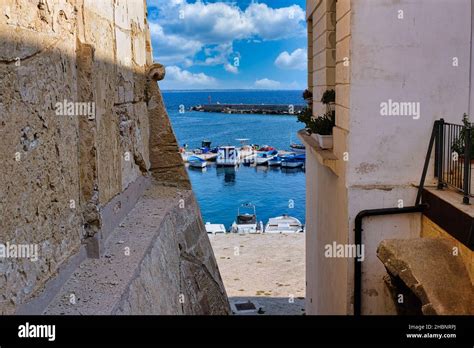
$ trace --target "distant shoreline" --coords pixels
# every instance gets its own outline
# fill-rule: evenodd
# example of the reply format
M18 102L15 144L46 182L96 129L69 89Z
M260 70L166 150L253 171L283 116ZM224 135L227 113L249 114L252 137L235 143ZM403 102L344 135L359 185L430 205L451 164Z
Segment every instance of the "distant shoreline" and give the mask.
M300 115L303 111L305 105L279 104L205 104L203 105L197 105L190 108L191 111L204 112L222 113L231 114L252 114L275 115L280 115L295 116Z
M303 90L298 89L292 90L288 90L258 89L208 89L210 90L205 89L201 89L179 90L163 90L162 88L161 92L164 93L174 93L195 92L210 92L214 93L223 92L303 92Z

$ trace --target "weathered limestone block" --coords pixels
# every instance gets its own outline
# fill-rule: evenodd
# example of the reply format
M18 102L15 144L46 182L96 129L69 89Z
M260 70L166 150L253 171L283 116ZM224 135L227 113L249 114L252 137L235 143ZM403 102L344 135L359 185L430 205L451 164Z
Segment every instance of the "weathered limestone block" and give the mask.
M404 240L385 240L380 243L377 252L377 256L383 263L390 277L390 282L396 295L404 292L402 288L406 286L418 299L421 306L421 312L426 315L463 315L474 314L474 288L471 282L464 263L460 255L456 253L455 246L451 241L444 239L419 238ZM395 297L395 304L399 299Z
M184 188L190 188L190 182L181 157L175 135L170 123L157 82L159 80L163 79L165 75L165 68L160 64L154 64L148 69L147 94L147 98L150 128L150 161L151 165L150 169L154 177L161 183L165 183L169 185L177 185Z

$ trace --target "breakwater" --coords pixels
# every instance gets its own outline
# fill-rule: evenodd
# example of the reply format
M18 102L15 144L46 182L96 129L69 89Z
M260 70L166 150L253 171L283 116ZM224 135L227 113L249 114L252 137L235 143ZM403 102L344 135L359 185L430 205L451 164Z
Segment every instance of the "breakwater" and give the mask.
M208 104L204 105L199 105L191 107L191 111L210 112L218 113L239 114L260 114L283 115L300 115L304 108L304 106L302 105L280 104Z

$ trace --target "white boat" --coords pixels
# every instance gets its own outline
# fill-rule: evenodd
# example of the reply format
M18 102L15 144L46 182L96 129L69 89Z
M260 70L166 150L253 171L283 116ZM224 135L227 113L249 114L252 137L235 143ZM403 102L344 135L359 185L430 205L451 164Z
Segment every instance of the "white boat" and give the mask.
M239 164L239 156L240 158L239 150L234 146L223 146L218 148L218 154L216 162L218 166L235 166Z
M293 217L286 215L281 216L269 219L269 220L265 227L265 233L299 233L304 231L304 227L301 222L297 219Z
M207 161L199 157L195 156L190 156L187 158L187 162L188 162L190 167L199 168L205 168L207 165Z
M239 157L240 163L247 164L251 164L255 162L256 154L254 150L251 146L247 145L243 145L240 149L239 153Z
M295 143L291 143L290 146L291 150L296 153L301 154L306 153L306 149L304 145Z
M262 232L263 223L258 224L257 219L255 205L250 203L246 203L241 205L238 210L236 221L233 223L230 231L233 233L238 233L242 234L247 233L257 233ZM249 213L242 213L241 208L249 209L252 211Z
M226 230L225 225L221 224L212 224L209 222L208 221L205 225L206 231L208 233L214 234L221 233L226 233Z
M304 166L304 162L296 162L282 161L281 163L281 167L286 168L300 168Z
M275 157L269 160L268 161L268 165L273 167L280 166L281 166L282 162L281 157L277 156L275 156Z
M261 150L260 149L257 153L256 162L257 165L263 165L268 164L268 161L272 159L278 155L278 151L276 149L266 146Z

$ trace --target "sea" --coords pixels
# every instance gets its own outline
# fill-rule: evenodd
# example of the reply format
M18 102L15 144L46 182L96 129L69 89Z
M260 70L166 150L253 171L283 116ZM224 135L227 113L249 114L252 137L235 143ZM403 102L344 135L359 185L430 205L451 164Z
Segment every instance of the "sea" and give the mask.
M209 103L256 104L273 104L304 105L301 91L251 91L247 90L223 91L163 91L162 95L175 133L180 146L188 145L188 149L200 148L202 140L212 141L212 147L220 145L241 145L237 139L249 139L247 144L269 145L281 150L290 150L289 146L291 142L299 143L296 132L304 126L297 122L296 116L209 113L189 111L192 106ZM255 167L219 168L213 163L204 170L188 168L189 175L204 221L217 224L224 224L228 230L235 219L239 205L251 203L256 207L257 219L266 224L269 218L287 214L295 217L305 224L305 169L289 169L261 166Z

